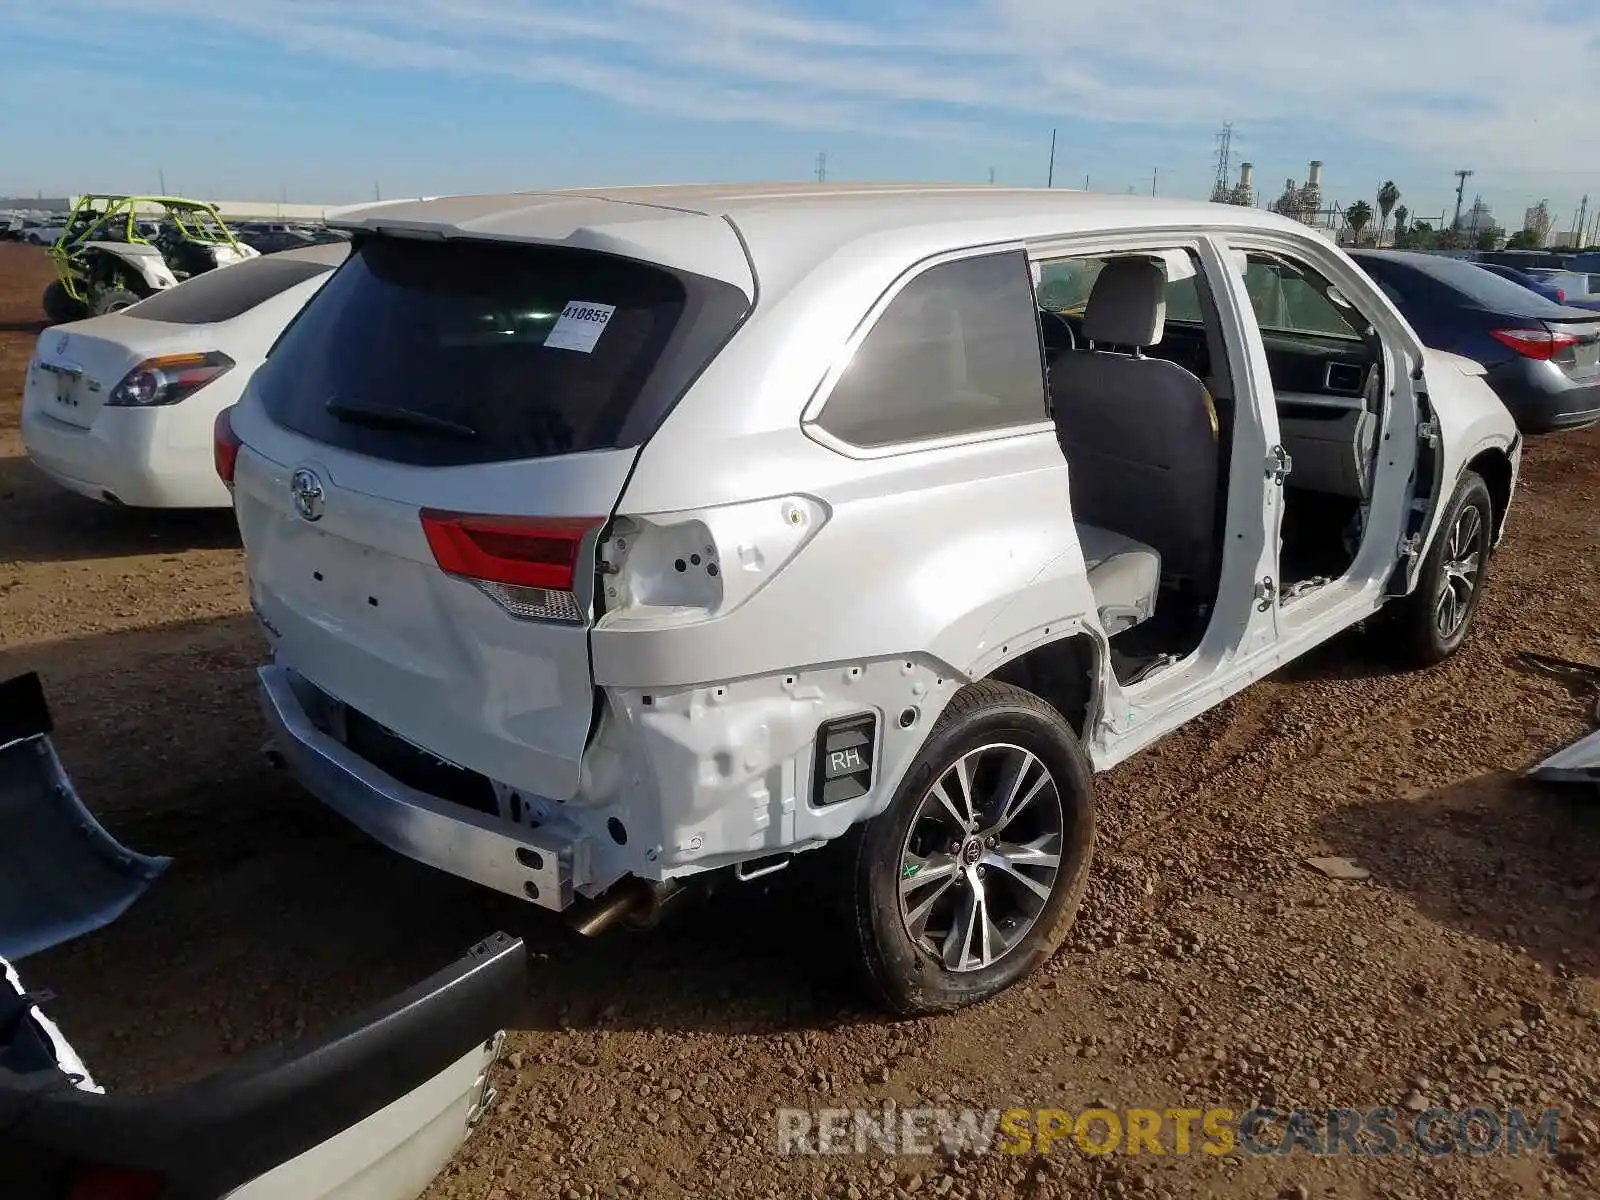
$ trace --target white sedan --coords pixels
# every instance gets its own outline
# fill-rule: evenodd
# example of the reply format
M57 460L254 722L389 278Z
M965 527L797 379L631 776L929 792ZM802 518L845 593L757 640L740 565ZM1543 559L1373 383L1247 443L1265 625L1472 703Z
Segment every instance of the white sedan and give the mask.
M228 507L231 501L212 464L213 423L220 412L234 403L280 333L348 254L348 243L338 242L264 256L222 271L203 274L121 311L48 328L40 335L27 372L22 417L23 438L30 460L59 484L91 499L130 507L173 508Z

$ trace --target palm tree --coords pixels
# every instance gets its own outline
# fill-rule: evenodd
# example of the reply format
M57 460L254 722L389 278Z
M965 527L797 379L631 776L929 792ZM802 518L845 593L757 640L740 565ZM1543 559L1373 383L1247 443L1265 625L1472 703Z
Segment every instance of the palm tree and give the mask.
M1350 205L1345 212L1346 223L1352 232L1355 244L1359 245L1362 231L1370 222L1373 211L1370 205L1364 200L1358 200Z
M1380 188L1376 196L1381 216L1378 243L1382 245L1383 235L1388 223L1389 216L1394 210L1401 197L1400 191L1393 180L1387 180Z

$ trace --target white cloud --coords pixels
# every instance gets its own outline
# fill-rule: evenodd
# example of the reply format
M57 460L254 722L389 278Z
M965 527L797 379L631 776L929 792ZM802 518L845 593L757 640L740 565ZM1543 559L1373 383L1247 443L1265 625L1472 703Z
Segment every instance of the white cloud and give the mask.
M1029 117L1043 124L1070 119L1162 130L1189 139L1229 118L1239 125L1329 131L1437 166L1470 165L1529 183L1600 176L1585 160L1600 104L1600 5L1509 9L1497 0L1229 0L1225 5L1169 0L880 0L853 17L816 16L799 0L589 0L581 7L544 0L283 0L55 0L50 19L59 26L77 11L94 20L116 11L197 28L223 26L302 54L378 68L488 75L568 86L648 110L694 118L988 141Z

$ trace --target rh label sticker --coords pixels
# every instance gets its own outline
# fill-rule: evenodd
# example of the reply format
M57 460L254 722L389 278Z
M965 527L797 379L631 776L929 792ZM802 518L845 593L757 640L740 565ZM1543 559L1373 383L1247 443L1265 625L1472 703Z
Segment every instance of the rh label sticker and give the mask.
M543 344L547 347L590 353L615 311L616 306L582 301L570 301L565 307Z

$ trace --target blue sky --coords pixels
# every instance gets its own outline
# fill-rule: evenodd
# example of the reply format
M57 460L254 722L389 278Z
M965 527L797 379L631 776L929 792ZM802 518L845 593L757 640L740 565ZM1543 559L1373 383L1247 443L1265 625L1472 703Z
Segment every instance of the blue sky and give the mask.
M823 149L831 179L988 179L1027 185L1044 183L1051 127L1058 131L1056 183L1107 190L1148 189L1197 196L1209 191L1216 128L1234 121L1234 160L1254 160L1258 186L1273 196L1315 156L1326 161L1325 194L1348 204L1393 177L1418 218L1453 204L1454 167L1476 168L1469 185L1515 225L1526 205L1546 196L1562 229L1585 190L1600 204L1600 5L1591 0L1514 4L1488 0L724 0L0 0L0 192L155 191L161 170L171 190L217 198L329 203L428 193L657 181L809 179Z

